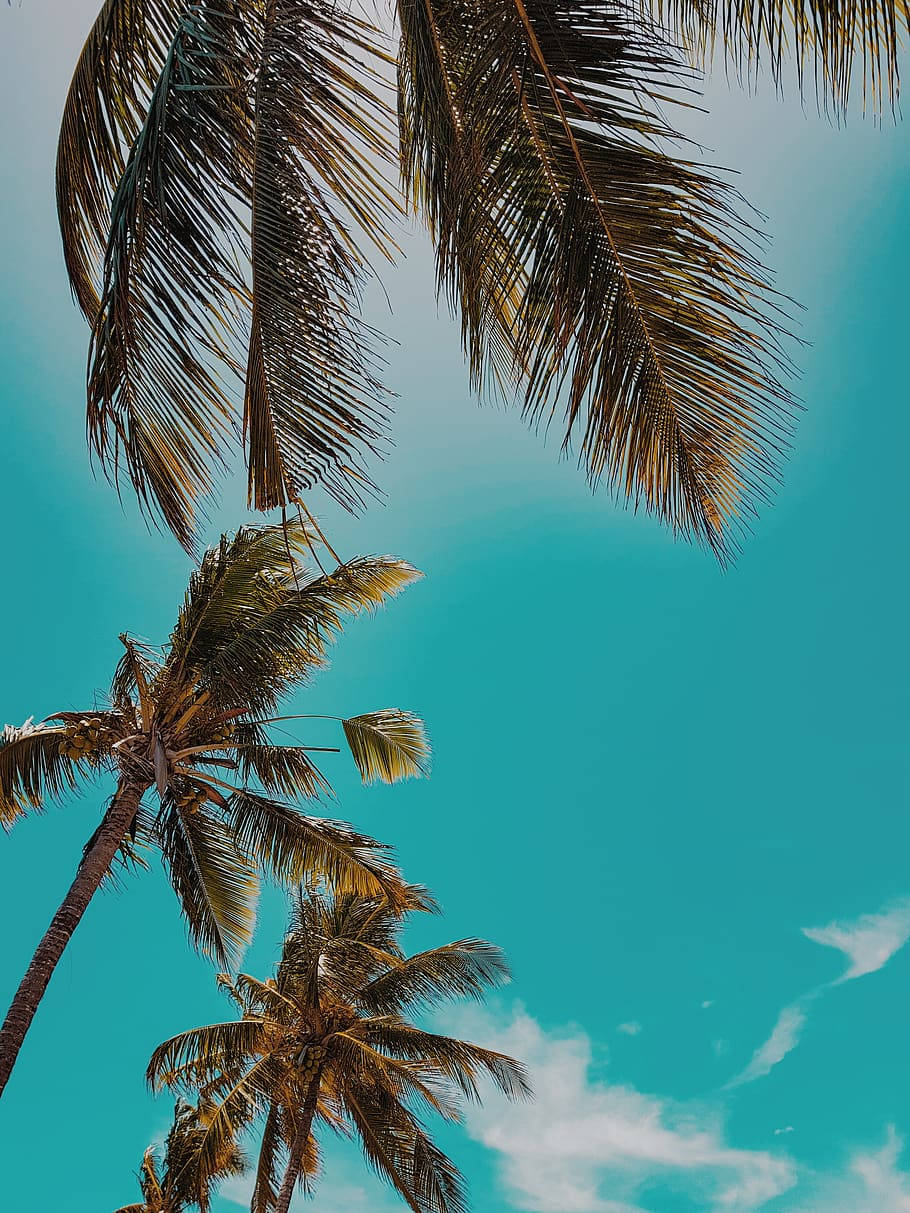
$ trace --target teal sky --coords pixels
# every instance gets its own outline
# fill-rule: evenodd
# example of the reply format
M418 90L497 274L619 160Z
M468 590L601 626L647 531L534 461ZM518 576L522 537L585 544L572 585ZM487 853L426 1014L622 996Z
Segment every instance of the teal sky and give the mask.
M747 97L717 80L709 90L713 116L691 120L714 161L740 171L743 191L766 215L779 286L804 304L801 393L806 407L784 487L732 571L586 489L580 476L508 413L478 409L469 394L455 327L434 306L428 249L415 237L407 264L386 279L395 314L376 301L370 315L395 338L389 381L400 395L395 448L379 473L389 501L357 521L323 512L343 553L394 552L417 563L427 578L375 619L356 622L299 710L351 714L390 705L414 709L427 719L436 751L432 779L394 789L361 789L344 757L329 762L342 817L396 845L407 874L435 889L447 913L413 928L415 946L480 933L508 950L516 980L486 1011L454 1011L445 1022L523 1054L533 1067L540 1099L515 1114L495 1104L443 1137L469 1175L477 1213L906 1213L910 1208L910 1049L910 821L907 780L907 302L910 267L910 127L852 118L839 130L790 101ZM0 11L0 152L3 164L0 383L4 423L0 457L5 579L0 717L11 722L85 704L110 680L122 629L159 641L167 635L188 571L187 559L91 473L84 447L83 392L86 334L66 287L53 209L53 145L67 79L94 7L88 0L28 0ZM95 901L55 977L0 1109L5 1208L102 1213L137 1197L134 1174L145 1144L165 1129L171 1106L146 1094L142 1074L150 1049L168 1034L224 1013L209 967L189 950L171 893L158 868ZM93 791L0 837L0 997L10 996L96 822L101 794ZM317 1213L389 1213L398 1207L348 1149L332 1150ZM264 974L275 957L284 910L270 892L245 969Z

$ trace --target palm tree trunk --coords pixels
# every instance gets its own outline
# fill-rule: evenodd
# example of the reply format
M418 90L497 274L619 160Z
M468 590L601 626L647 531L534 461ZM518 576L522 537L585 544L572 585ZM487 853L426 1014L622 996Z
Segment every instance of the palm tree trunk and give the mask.
M0 1032L0 1095L5 1088L28 1030L56 966L91 900L109 869L138 809L141 798L148 785L143 783L127 783L120 785L85 856L80 863L73 883L36 950L15 995Z
M306 1149L316 1108L320 1078L318 1073L312 1083L302 1110L298 1130L291 1148L288 1163L278 1195L274 1213L288 1213L295 1186L300 1175L304 1162Z

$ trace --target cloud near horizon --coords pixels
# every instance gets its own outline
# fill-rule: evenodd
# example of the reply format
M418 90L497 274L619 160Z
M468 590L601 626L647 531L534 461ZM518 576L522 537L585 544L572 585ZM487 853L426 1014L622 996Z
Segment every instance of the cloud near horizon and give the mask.
M469 1107L466 1123L468 1134L493 1152L510 1204L529 1213L642 1213L639 1197L663 1182L690 1193L701 1207L720 1213L748 1213L788 1190L795 1182L795 1170L787 1156L760 1150L737 1149L727 1144L719 1110L685 1105L592 1075L592 1042L580 1027L556 1034L545 1032L536 1020L518 1006L506 1023L481 1008L460 1012L453 1026L457 1032L523 1059L529 1069L536 1097L533 1103L512 1106L504 1116L501 1099L490 1096L484 1106Z

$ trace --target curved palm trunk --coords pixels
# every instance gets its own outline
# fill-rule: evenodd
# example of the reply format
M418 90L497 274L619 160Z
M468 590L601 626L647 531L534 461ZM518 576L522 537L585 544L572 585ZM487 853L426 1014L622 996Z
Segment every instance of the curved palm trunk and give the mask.
M301 1115L299 1127L290 1151L288 1163L276 1203L274 1213L288 1213L295 1186L299 1178L304 1162L306 1149L316 1108L320 1078L318 1074L310 1088Z
M35 952L15 995L0 1032L0 1095L4 1090L28 1030L56 966L91 900L106 874L136 813L147 784L129 783L119 787L87 853L81 861L72 884Z

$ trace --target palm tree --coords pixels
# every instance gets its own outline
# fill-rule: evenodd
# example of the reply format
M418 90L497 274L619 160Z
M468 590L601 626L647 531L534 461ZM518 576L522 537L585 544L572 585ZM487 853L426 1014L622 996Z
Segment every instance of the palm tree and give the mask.
M180 1033L157 1048L148 1067L150 1084L202 1093L213 1109L198 1154L204 1169L257 1121L262 1134L251 1213L287 1213L296 1185L308 1186L319 1171L316 1126L356 1135L370 1164L401 1194L414 1213L456 1213L464 1208L463 1182L455 1166L430 1139L415 1107L457 1120L462 1099L479 1099L477 1080L484 1074L510 1098L529 1096L524 1069L513 1059L475 1044L423 1030L409 1016L451 997L482 998L486 989L506 979L508 971L500 950L480 939L466 939L408 957L400 946L402 916L382 901L348 894L299 894L275 978L263 982L246 975L219 979L239 1010L241 1018Z
M419 576L413 566L389 557L356 558L315 577L302 560L314 539L301 524L284 527L243 528L207 552L192 577L168 644L159 650L122 635L124 651L103 710L57 712L37 726L7 727L0 738L0 822L8 828L25 813L75 788L85 777L106 771L116 779L116 792L85 849L73 883L31 961L0 1032L0 1092L5 1085L32 1019L62 952L118 854L128 859L146 845L159 848L194 944L222 964L230 963L251 938L257 866L291 882L315 873L348 890L397 900L402 884L383 847L342 824L302 815L288 800L328 793L331 787L311 756L318 747L274 744L270 730L280 700L325 665L327 648L349 614L371 610ZM383 710L343 721L343 731L364 780L393 781L422 773L429 753L420 720L398 710Z
M209 1213L212 1191L218 1182L229 1177L241 1175L247 1167L246 1159L235 1143L230 1143L206 1173L199 1171L199 1143L205 1132L209 1111L204 1105L195 1107L178 1099L175 1109L174 1119L165 1142L162 1170L159 1164L154 1147L149 1147L144 1154L138 1177L143 1201L122 1207L116 1213L184 1213L191 1208L198 1208L201 1213Z
M864 61L871 93L885 97L895 85L894 50L907 21L902 5L791 5L775 0L759 7L685 0L605 4L589 0L396 0L397 54L389 55L383 30L327 0L106 0L78 61L63 117L57 171L59 213L70 282L92 329L88 393L90 444L109 474L129 478L144 505L191 549L199 512L243 425L250 503L259 510L286 506L320 483L343 505L355 509L372 491L365 460L385 442L388 418L376 335L360 317L360 294L373 262L393 256L402 210L422 217L435 245L438 287L459 315L474 385L517 398L531 425L559 430L565 450L574 447L592 485L601 483L726 557L775 482L792 423L784 317L737 195L716 172L691 162L673 127L674 100L688 105L697 82L671 39L682 39L696 63L709 54L716 33L734 64L762 63L779 79L793 45L800 70L836 105L844 104L855 63ZM392 65L397 75L397 114L390 103Z

